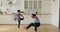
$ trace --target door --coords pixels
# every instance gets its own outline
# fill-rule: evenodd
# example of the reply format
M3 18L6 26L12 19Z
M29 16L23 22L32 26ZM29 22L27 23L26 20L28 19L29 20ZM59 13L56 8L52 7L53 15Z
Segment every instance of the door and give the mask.
M59 29L60 27L60 7L59 9Z

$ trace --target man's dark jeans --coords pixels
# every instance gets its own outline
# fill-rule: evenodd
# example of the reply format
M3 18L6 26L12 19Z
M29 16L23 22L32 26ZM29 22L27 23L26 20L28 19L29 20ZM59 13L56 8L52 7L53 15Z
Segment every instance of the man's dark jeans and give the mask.
M31 23L25 28L27 29L31 27L32 26L36 27L35 28L35 31L37 31L37 27L41 26L40 25L40 23Z

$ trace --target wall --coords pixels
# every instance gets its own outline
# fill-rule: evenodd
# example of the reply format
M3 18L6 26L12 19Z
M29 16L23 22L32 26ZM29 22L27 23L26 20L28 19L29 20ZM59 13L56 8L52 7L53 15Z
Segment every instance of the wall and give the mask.
M52 25L57 26L55 27L59 27L59 0L54 0L56 1L51 0L52 2L52 7L51 5L52 9L51 7L52 11Z
M52 0L41 0L42 2L42 9L41 13L44 14L51 14L52 11L52 15L39 15L38 17L39 17L41 24L51 24L57 27L59 27L59 0L54 1ZM0 24L18 24L16 23L18 22L13 20L13 15L0 15ZM13 5L14 7L11 7L10 10L15 11L18 9L24 10L25 12L24 7L24 0L20 0L16 2L19 2L17 4L19 5ZM23 22L22 20L22 24L25 23L25 24L29 24L30 23L32 19L31 19L30 15L24 15L24 16L26 19L25 18ZM51 22L51 17L52 16L52 20ZM7 6L5 7L4 5L5 9ZM21 5L20 6L20 4L21 4ZM16 6L17 7L15 7L15 6ZM20 8L19 9L19 7L20 7ZM51 8L51 9L50 10L50 8Z
M2 6L0 6L0 9L3 11L7 9L10 11L15 12L19 9L22 11L24 10L24 0L17 0L16 3L12 2L14 3L10 6L8 5L7 0L2 0Z
M50 0L41 0L42 1L42 11L39 11L40 12L42 13L42 15L37 15L39 17L41 24L51 24L51 17L52 15L51 15L51 1ZM17 21L14 21L14 19L13 19L13 15L0 15L0 24L17 24ZM26 11L26 10L24 10L24 2L23 2L24 0L19 0L19 1L17 1L18 3L17 3L18 5L13 5L14 7L11 7L9 8L12 11L16 12L17 9L20 9ZM24 15L25 19L22 21L22 24L29 24L33 20L31 19L31 15ZM5 8L8 7L7 6ZM40 1L40 0L39 0ZM37 11L38 11L38 10ZM28 11L27 11L28 12ZM33 12L34 12L34 11Z
M0 24L17 24L18 22L14 20L14 16L12 15L0 15ZM46 16L48 15L37 15L42 25L43 24L51 24L51 16L50 15ZM32 20L31 15L24 15L24 20L21 21L21 24L28 24L32 22Z
M51 0L38 0L36 1L41 1L41 9L36 9L34 10L33 8L29 10L29 8L24 10L24 12L31 14L31 12L36 12L37 10L38 14L42 13L40 14L51 14ZM34 0L34 1L35 1L36 0ZM33 6L33 5L32 4L32 6Z

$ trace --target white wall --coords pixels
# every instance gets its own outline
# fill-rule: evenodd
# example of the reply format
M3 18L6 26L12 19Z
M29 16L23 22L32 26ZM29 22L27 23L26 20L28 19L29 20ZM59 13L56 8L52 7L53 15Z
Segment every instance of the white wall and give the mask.
M22 11L24 10L24 0L17 0L16 3L12 2L15 3L11 6L10 7L7 3L7 0L2 0L2 6L0 6L0 9L3 11L7 9L9 9L9 11L16 12L18 9Z
M59 0L54 0L56 1L51 0L52 2L52 9L51 7L52 11L52 25L57 26L55 27L59 27Z
M49 15L47 16L47 15L40 15L40 16L38 16L41 21L40 21L42 24L51 24L54 25L54 26L59 27L59 0L53 1L53 0L51 0L51 3L50 0L42 0L42 14L44 13L44 14L46 13L47 14L49 13L50 14L50 12L52 12L52 21L51 21L51 15ZM13 16L12 15L10 16L9 15L5 15L3 16L3 15L0 15L0 24L15 24L18 23L13 20ZM16 6L15 4L14 7L11 7L11 9L12 11L16 11L18 9L24 10L24 0L19 0L19 1L17 1L18 2L18 4L21 4L21 5L18 5ZM26 14L24 17L27 18L24 21L21 22L26 24L30 23L31 20L31 17L28 15L28 18ZM51 4L53 5L51 6ZM50 10L50 8L52 9ZM47 11L45 12L45 11ZM20 7L20 8L19 8ZM46 12L47 12L47 13ZM41 17L40 17L41 16Z
M28 13L31 14L31 12L36 12L37 10L38 14L42 13L40 14L51 14L51 0L37 0L42 2L41 5L41 10L39 9L33 10L35 9L28 10L30 9L25 9L24 12L26 12L28 15Z
M39 16L37 15L39 17L41 24L51 24L51 17L52 15L50 15L51 14L51 0L41 0L42 1L42 11L39 11L40 12L43 14L43 15L39 15ZM9 16L9 15L0 15L0 24L17 24L17 21L15 21L13 20L13 16L11 15ZM14 5L13 7L10 8L11 11L16 11L17 9L20 9L23 10L24 9L24 0L19 0L19 1L17 1L17 3L18 5ZM29 24L31 22L32 19L31 19L31 16L30 15L24 15L25 18L24 21L22 21L22 24ZM49 15L44 15L44 14L49 14ZM24 11L26 11L25 9ZM38 10L37 10L38 11ZM34 11L33 11L34 12Z
M12 15L0 15L0 24L17 24L19 22L14 20L14 16ZM37 15L42 25L43 24L51 24L51 15L46 16L48 15ZM32 22L32 20L31 15L24 15L24 20L20 22L22 23L20 24L28 24Z

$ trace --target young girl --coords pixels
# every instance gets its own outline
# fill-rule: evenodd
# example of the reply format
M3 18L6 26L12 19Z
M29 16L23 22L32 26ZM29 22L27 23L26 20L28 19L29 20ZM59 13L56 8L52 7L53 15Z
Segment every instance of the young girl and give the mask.
M30 23L26 28L27 29L31 27L32 26L36 27L35 28L35 32L37 32L37 27L41 26L40 25L40 22L37 16L35 15L37 14L32 14L32 17L34 22Z

